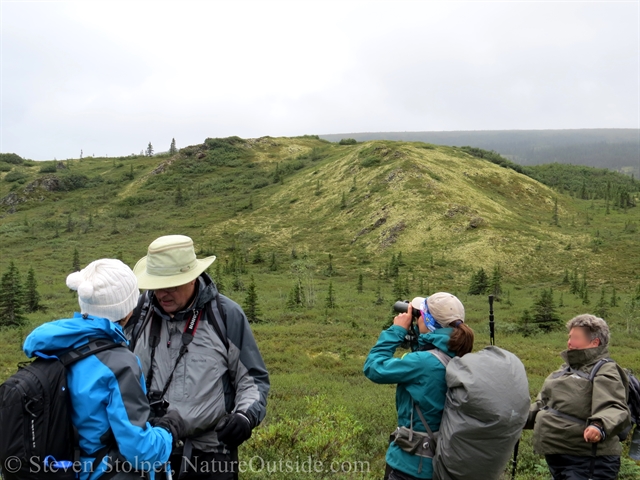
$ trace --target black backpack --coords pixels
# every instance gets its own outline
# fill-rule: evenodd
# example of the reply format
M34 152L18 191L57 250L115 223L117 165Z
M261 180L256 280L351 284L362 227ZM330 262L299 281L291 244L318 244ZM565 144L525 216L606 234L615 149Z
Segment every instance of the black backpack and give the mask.
M19 364L19 370L0 386L0 472L4 480L32 480L45 479L68 480L77 478L80 455L77 434L71 422L71 410L70 397L67 387L66 370L71 364L101 351L125 345L105 339L99 339L57 357L39 356L33 361Z
M628 407L630 412L631 425L617 435L622 442L626 440L634 426L640 425L640 382L635 376L631 370L622 368L618 366L619 370L622 370L626 376L628 393ZM589 380L593 382L596 375L603 364L610 362L616 362L608 357L597 362L588 376Z

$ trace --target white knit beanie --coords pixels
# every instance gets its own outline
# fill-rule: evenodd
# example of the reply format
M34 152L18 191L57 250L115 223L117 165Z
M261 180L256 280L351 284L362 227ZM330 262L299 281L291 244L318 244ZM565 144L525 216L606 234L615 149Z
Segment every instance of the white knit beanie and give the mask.
M116 322L126 317L136 307L139 295L136 277L131 269L118 259L100 259L89 264L83 270L72 273L67 277L66 283L69 288L78 292L78 297L81 313L103 318Z

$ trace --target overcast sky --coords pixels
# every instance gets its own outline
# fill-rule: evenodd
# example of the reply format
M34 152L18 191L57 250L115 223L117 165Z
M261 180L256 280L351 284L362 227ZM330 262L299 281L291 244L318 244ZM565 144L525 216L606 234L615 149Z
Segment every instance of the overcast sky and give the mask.
M1 102L0 150L35 159L79 157L79 153L114 156L140 152L151 141L157 151L167 150L173 136L179 147L202 142L206 137L238 136L247 137L377 131L608 128L640 128L640 2L506 2L294 1L120 2L114 0L74 2L1 2Z

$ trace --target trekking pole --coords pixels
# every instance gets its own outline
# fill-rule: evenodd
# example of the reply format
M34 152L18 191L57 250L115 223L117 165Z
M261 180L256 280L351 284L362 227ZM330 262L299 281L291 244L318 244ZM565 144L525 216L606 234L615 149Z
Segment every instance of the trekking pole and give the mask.
M515 479L517 468L517 463L518 453L520 440L519 438L514 447L513 457L512 464L512 474L511 476L512 480L516 480Z
M597 453L598 444L599 443L595 442L592 445L592 453L590 461L590 469L589 480L594 480L595 465Z
M494 313L493 309L494 295L490 295L488 296L489 302L489 315L490 337L490 343L491 345L495 345L495 332Z

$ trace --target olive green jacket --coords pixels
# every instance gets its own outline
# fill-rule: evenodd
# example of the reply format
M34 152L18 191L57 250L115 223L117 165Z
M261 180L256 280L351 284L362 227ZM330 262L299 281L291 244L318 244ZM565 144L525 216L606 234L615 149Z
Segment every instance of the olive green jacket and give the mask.
M598 443L596 455L621 455L621 445L617 435L630 424L630 413L627 405L628 395L628 379L623 370L613 361L602 364L593 380L589 380L589 374L598 361L609 358L608 350L606 346L580 350L568 350L560 353L566 364L547 378L535 402L531 405L528 422L525 428L534 428L534 449L536 453L544 455L561 454L584 456L592 455L592 444L586 442L583 437L585 428L594 421L602 426L606 434L605 439Z

